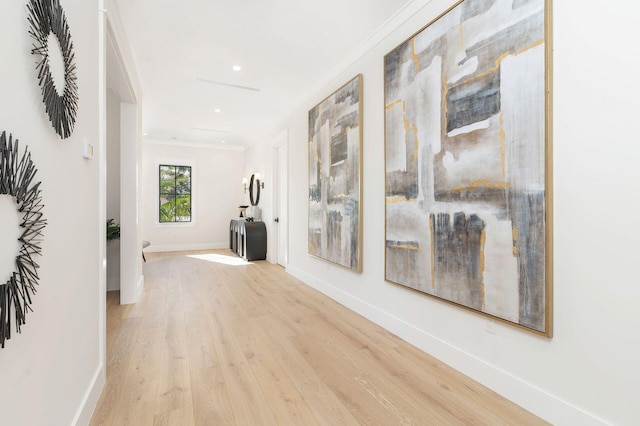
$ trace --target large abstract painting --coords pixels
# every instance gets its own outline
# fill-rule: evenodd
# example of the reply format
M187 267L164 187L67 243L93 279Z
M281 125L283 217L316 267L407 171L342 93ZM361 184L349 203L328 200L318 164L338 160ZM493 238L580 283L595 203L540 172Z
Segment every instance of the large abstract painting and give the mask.
M362 231L361 191L362 107L362 76L358 75L331 95L309 111L309 254L356 271L361 272L361 237Z
M549 111L550 51L548 7L544 0L463 0L426 27L386 55L384 63L385 92L386 232L385 279L494 317L551 337L550 146Z

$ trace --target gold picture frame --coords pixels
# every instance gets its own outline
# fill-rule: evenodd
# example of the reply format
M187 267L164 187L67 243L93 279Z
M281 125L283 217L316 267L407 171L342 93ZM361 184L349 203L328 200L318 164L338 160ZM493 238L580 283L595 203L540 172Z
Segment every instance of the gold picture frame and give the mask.
M334 92L309 111L308 145L309 196L308 217L308 249L310 255L357 272L362 272L362 127L363 117L362 96L363 90L362 75L359 74Z
M384 58L385 136L385 280L548 337L552 337L552 260L551 49L551 6L549 0L461 0L388 53Z

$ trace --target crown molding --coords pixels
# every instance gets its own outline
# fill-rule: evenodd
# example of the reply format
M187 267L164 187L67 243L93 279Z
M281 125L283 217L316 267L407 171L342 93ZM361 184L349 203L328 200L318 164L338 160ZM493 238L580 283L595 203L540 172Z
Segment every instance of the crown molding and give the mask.
M213 149L217 150L238 151L244 151L248 148L244 146L230 145L225 145L214 143L190 141L178 140L164 140L144 137L142 142L143 144L167 146L195 148Z

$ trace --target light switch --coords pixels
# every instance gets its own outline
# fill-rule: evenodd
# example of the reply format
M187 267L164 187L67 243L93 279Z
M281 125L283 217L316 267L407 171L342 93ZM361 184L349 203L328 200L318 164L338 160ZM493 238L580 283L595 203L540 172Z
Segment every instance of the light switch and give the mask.
M93 159L94 153L94 146L87 141L83 141L83 158L89 159Z

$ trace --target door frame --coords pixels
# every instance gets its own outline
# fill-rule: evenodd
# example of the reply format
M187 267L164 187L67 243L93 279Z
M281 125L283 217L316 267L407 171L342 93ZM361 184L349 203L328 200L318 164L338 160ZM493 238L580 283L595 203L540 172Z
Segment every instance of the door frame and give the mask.
M286 268L288 261L288 170L288 129L285 128L274 137L271 144L272 158L272 172L274 180L271 205L272 215L274 222L271 227L272 231L272 237L270 240L269 251L271 254L270 259L271 263L278 264ZM285 160L283 165L280 159L280 154L284 151ZM277 223L274 221L278 219ZM283 243L280 241L284 239Z

